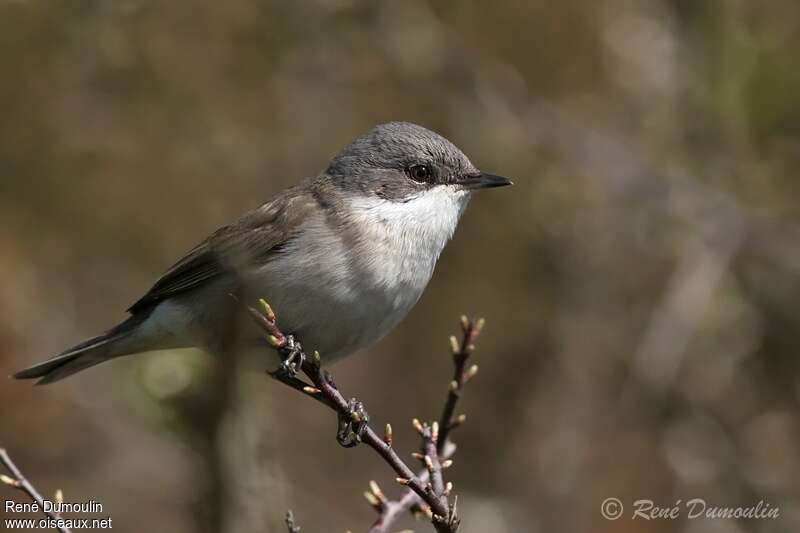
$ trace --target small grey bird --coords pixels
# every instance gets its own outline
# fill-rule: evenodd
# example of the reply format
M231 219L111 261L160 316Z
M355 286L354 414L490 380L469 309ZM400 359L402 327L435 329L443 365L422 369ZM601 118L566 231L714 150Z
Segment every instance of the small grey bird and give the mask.
M370 346L392 329L418 300L429 281L440 254L453 233L473 191L512 184L508 179L480 172L460 150L442 136L415 124L395 122L379 125L347 146L318 177L307 179L214 233L169 269L146 294L128 309L129 317L106 333L88 340L52 358L15 374L16 379L38 378L40 384L53 382L112 358L147 351L197 346L213 351L222 343L226 329L243 318L230 294L236 294L246 301L264 297L279 314L281 329L297 336L309 348L319 350L326 363ZM248 343L263 341L263 334L242 324L240 332Z

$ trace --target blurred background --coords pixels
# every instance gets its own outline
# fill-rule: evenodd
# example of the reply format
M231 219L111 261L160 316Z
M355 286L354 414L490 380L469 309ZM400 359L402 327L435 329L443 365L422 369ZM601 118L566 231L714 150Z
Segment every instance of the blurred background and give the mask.
M316 175L342 146L380 121L415 121L446 135L485 170L515 178L516 186L475 197L425 294L405 322L375 348L332 367L338 384L365 402L377 427L393 422L396 445L405 455L418 445L409 419L438 417L451 371L447 340L463 312L488 319L475 356L482 369L459 406L470 419L454 436L460 447L450 474L458 494L464 533L549 531L731 533L800 531L800 313L800 55L800 4L794 0L626 0L494 3L471 1L302 1L0 0L0 374L7 375L111 326L168 266L215 228L307 175ZM45 389L9 380L0 387L0 443L45 494L62 488L67 501L98 500L118 531L281 532L285 509L293 508L304 533L365 530L375 515L361 495L372 478L395 496L394 475L369 449L340 449L332 414L253 369L240 368L217 392L214 361L197 351L151 354L113 361ZM755 506L761 499L781 511L775 520L655 520L603 520L599 504L611 496L627 505L644 498L666 507L696 497L716 506ZM431 525L408 518L396 527L431 532ZM3 499L23 496L1 487Z

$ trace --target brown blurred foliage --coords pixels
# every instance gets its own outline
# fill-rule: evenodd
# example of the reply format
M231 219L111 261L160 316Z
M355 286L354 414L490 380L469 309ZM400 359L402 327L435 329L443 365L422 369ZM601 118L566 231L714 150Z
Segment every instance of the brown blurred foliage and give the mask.
M470 1L367 2L354 0L278 1L0 0L0 372L8 374L113 325L164 269L210 231L306 175L315 174L352 137L387 119L419 122L448 136L481 168L515 178L516 187L476 196L421 302L399 328L373 349L333 367L338 383L365 402L377 424L394 423L396 445L411 451L417 441L406 420L438 414L448 378L447 338L463 311L489 320L475 357L482 367L462 403L470 421L455 434L460 447L451 470L467 533L536 531L783 532L800 530L800 426L798 422L800 323L800 179L800 4L793 0L628 0L494 3ZM363 530L374 516L360 495L370 478L391 486L391 472L367 450L341 450L334 441L334 422L327 411L251 369L238 372L230 401L215 427L223 477L215 475L196 434L204 425L200 399L214 364L203 354L160 353L113 361L48 388L8 380L0 389L0 441L44 493L63 488L67 501L99 500L121 531L282 531L281 516L291 506L305 532ZM761 498L782 510L779 520L603 520L599 504L611 495L628 504L645 497L665 506L699 496L714 505L755 505ZM211 483L221 483L218 517L206 510Z

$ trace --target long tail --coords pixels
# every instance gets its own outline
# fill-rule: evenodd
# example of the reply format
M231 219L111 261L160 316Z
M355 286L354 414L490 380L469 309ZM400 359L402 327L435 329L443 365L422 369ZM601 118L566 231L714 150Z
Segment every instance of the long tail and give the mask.
M143 321L144 316L132 316L104 334L87 340L52 358L15 373L13 377L17 379L34 379L39 378L37 385L48 384L62 379L80 371L115 357L133 353L138 350L132 349L131 342L126 342L130 335Z

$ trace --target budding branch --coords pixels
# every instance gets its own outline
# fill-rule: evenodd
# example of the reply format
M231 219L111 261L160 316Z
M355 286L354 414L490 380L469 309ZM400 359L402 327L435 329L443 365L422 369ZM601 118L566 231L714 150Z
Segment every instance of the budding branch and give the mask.
M465 317L461 319L462 337L460 342L454 337L450 337L454 366L454 376L450 384L440 420L425 424L414 418L413 424L421 438L420 453L413 454L425 467L418 475L399 456L392 446L393 436L391 425L387 424L383 436L379 436L371 427L362 405L354 399L348 401L337 388L328 372L322 370L320 355L316 351L309 357L298 343L281 331L277 324L276 315L266 301L260 299L261 309L247 308L251 316L266 334L270 344L287 358L283 369L270 374L274 378L329 407L337 413L340 425L340 434L345 429L352 434L352 441L340 440L340 444L348 447L363 442L381 456L397 475L396 481L407 488L398 500L388 500L376 482L370 482L370 491L364 494L380 515L369 529L369 533L384 533L406 510L427 515L438 533L456 533L460 522L457 512L457 497L450 501L452 483L445 483L442 471L453 463L450 457L456 449L448 438L452 429L465 421L464 415L454 416L456 407L464 386L477 372L476 364L466 369L466 364L474 348L474 343L484 323L482 319L470 320ZM290 533L298 529L290 513L287 517L287 527ZM301 370L311 383L296 377L297 370Z
M7 469L11 476L0 474L0 481L6 485L18 489L26 494L35 502L45 515L55 522L57 530L63 533L71 533L71 530L61 524L62 518L58 512L45 510L45 500L32 484L27 479L12 460L4 448L0 448L0 463ZM56 494L56 500L61 500L60 491Z

